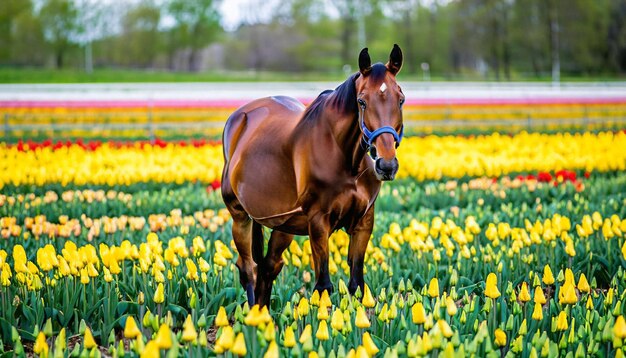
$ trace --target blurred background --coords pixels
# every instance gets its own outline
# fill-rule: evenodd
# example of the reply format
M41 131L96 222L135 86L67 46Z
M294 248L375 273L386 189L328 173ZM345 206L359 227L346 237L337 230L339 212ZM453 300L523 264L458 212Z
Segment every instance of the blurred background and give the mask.
M622 0L380 0L229 0L3 0L0 6L0 62L5 80L21 80L15 68L83 69L87 74L105 69L148 70L163 72L219 73L226 71L336 74L353 66L360 48L367 46L374 57L384 59L393 43L400 43L407 58L404 73L412 76L429 75L434 79L482 79L496 80L545 79L560 74L565 78L593 77L606 79L621 75L626 71L626 3ZM198 80L211 78L199 75Z
M289 0L1 0L0 5L0 84L0 110L4 118L3 132L6 138L40 137L77 136L85 129L128 131L140 124L152 138L182 127L214 133L233 109L254 97L288 93L307 103L325 88L333 88L350 73L355 72L359 49L368 46L373 60L385 62L393 43L401 45L406 59L400 78L409 99L406 115L422 132L471 127L492 129L501 126L529 129L565 125L588 129L594 126L620 127L626 115L626 88L622 82L626 68L626 0Z

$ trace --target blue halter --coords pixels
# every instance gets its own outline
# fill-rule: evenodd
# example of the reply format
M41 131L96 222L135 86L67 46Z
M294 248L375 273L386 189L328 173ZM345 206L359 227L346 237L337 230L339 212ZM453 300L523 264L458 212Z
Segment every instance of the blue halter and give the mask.
M403 131L404 127L403 124L398 134L392 126L384 126L374 130L375 131L370 131L367 127L364 122L364 109L361 109L360 114L360 121L361 129L363 134L362 141L366 146L366 151L372 147L372 144L377 137L384 133L388 133L392 134L395 140L397 149L403 137Z

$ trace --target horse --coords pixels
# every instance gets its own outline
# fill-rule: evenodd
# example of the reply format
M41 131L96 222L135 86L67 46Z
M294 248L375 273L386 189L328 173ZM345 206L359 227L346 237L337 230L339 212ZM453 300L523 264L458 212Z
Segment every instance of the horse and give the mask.
M348 258L350 270L349 290L352 294L359 288L364 289L363 269L365 253L374 226L374 205L383 181L394 180L399 165L395 152L403 137L402 107L405 97L395 79L402 66L403 56L400 48L396 43L390 53L388 62L372 64L367 48L362 49L358 57L359 71L350 76L334 90L323 91L307 108L297 99L286 96L273 96L255 100L237 109L227 120L223 133L224 168L222 174L221 193L225 204L232 217L232 236L238 252L237 265L241 283L246 293L248 303L269 306L273 282L283 267L282 252L289 247L295 235L309 235L316 281L314 289L320 292L333 290L328 267L329 253L328 242L330 233L343 227L350 236ZM267 252L264 256L264 227L271 229Z

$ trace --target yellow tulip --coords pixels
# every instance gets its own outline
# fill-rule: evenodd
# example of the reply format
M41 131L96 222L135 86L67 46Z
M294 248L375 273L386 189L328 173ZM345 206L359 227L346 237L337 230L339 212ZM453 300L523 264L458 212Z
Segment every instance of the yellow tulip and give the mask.
M561 288L559 292L559 303L562 304L574 304L578 302L578 298L575 289L574 284L568 281L566 281L564 285Z
M558 316L557 321L557 330L563 331L568 329L569 325L568 324L567 316L565 312L566 311L561 311Z
M550 285L554 284L555 280L552 271L548 265L545 265L544 267L543 276L542 280L544 284L549 285Z
M279 358L279 351L277 343L275 341L271 341L269 345L267 350L263 356L263 358Z
M425 322L426 318L425 310L422 303L420 302L416 302L412 307L411 311L412 315L412 320L414 324L422 324Z
M534 301L534 302L542 305L546 303L547 301L543 292L543 291L540 286L537 286L535 290Z
M65 328L62 328L59 333L56 339L55 340L55 350L59 350L64 351L67 347L66 331Z
M140 336L141 336L141 332L138 327L133 317L132 316L128 316L126 320L124 331L124 336L125 338L134 339Z
M270 320L266 326L263 332L263 336L266 341L274 341L275 339L276 332L275 327L273 321Z
M299 339L299 342L302 344L312 337L312 328L310 324L307 324L303 330Z
M525 318L524 319L521 324L519 329L518 334L519 336L523 336L527 334L528 333L527 322Z
M565 252L571 257L577 256L576 255L576 253L574 245L573 240L570 239L566 241Z
M246 325L255 327L262 323L264 319L260 309L260 306L256 303L250 310L246 316L244 320L244 322Z
M368 285L366 284L365 283L364 290L364 295L362 301L363 306L367 308L372 308L374 307L376 303L373 297L370 289Z
M241 332L239 332L230 351L235 354L239 356L245 356L247 352L247 351L244 334Z
M329 317L328 309L327 306L323 305L321 305L318 307L317 314L317 319L320 320L324 321L328 319Z
M613 303L615 292L613 288L611 287L610 287L606 295L605 302L604 300L605 305L610 305Z
M332 307L332 302L330 299L329 294L327 290L324 290L321 296L320 301L320 305L324 305L326 307Z
M626 338L626 322L622 314L616 319L613 329L614 338L615 337L621 339L622 339Z
M309 299L310 305L314 306L318 306L319 305L320 297L319 291L315 290L314 291L310 298Z
M424 331L422 337L422 347L425 353L430 352L433 348L433 343L431 338L428 332Z
M183 325L183 330L182 337L183 341L188 342L192 342L196 340L197 336L198 335L190 315L188 315Z
M260 317L263 323L270 323L272 320L272 318L270 314L269 315L269 310L267 306L263 306L261 309L260 313Z
M370 356L368 353L366 348L362 346L358 346L355 352L353 357L356 358L370 358Z
M485 295L490 298L495 299L501 296L499 289L498 291L497 282L497 278L495 274L494 273L490 273L487 278L486 284Z
M215 344L216 350L219 348L223 353L228 350L233 346L235 337L234 336L234 332L231 326L226 326L222 328L221 334L218 338Z
M443 335L443 336L447 338L451 338L453 335L454 334L452 330L447 321L443 320L438 320L437 324L438 324L439 329Z
M458 309L455 302L454 301L449 295L446 299L446 310L449 316L453 316L457 313Z
M215 320L215 324L219 327L221 327L229 325L229 321L224 307L220 306Z
M495 330L495 344L500 347L501 347L505 346L507 342L507 338L506 333L501 329L499 328Z
M436 278L432 278L429 284L428 293L429 296L433 298L438 297L439 295L439 286L438 279Z
M365 349L369 357L376 355L375 354L379 352L378 348L375 344L370 335L368 331L363 334L362 341L362 345Z
M322 341L325 341L329 339L329 334L327 325L326 321L323 320L319 322L318 329L316 333L316 338Z
M89 284L90 280L89 276L86 269L84 268L80 270L80 282L84 285L85 285Z
M582 273L579 279L578 286L577 284L578 289L582 292L589 293L590 291L590 286L588 282L584 273Z
M85 330L84 335L84 347L87 349L91 349L97 346L97 345L89 327L88 326Z
M335 309L332 315L331 320L331 327L337 331L341 331L342 330L344 326L344 322L343 315L340 310L341 309Z
M191 280L198 281L199 279L198 269L194 262L190 259L188 257L185 261L185 264L187 268L187 272L186 277Z
M154 297L153 299L155 303L159 304L164 302L165 298L164 295L164 288L163 283L159 283L155 292Z
M171 348L172 344L172 341L171 332L168 325L164 323L160 325L160 327L154 340L157 345L159 349L167 349Z
M37 354L42 357L47 357L49 351L49 347L46 341L46 339L45 334L41 331L40 331L33 347L33 352Z
M357 309L355 323L358 328L369 328L371 324L363 307L359 306Z
M154 340L150 340L145 346L142 350L140 350L141 354L140 355L141 358L147 358L158 357L159 355L159 349L156 342Z
M528 288L528 286L526 282L522 282L522 287L518 296L519 300L522 302L526 302L530 301L531 298L530 295Z
M538 303L535 303L535 304L532 316L533 319L539 321L543 319L543 312L542 305Z
M284 336L284 340L283 345L288 348L290 348L294 347L296 343L295 336L295 335L291 326L287 326L285 330Z
M298 315L301 317L308 315L310 309L309 305L309 301L306 298L302 297L299 302L297 307Z

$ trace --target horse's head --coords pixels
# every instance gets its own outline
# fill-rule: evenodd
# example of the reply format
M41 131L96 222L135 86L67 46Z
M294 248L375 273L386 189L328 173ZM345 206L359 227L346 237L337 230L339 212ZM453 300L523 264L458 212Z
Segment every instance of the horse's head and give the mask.
M402 107L405 100L405 96L396 81L396 76L402 65L402 51L398 45L394 45L387 64L377 63L372 66L367 47L363 49L359 56L359 66L361 75L357 79L355 83L357 94L357 101L359 109L359 123L362 133L362 141L375 163L376 176L381 180L393 180L398 170L398 161L396 157L396 149L402 139L403 129Z

